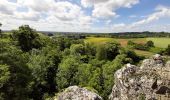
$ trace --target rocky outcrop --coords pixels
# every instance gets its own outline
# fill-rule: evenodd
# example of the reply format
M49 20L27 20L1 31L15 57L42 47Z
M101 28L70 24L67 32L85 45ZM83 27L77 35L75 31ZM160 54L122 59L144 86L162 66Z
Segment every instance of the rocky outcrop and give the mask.
M102 100L102 99L99 95L84 88L81 88L77 86L71 86L66 89L61 93L59 93L55 98L54 96L54 100Z
M170 61L166 63L163 62L163 58L160 55L156 54L158 55L154 55L152 58L144 60L140 67L138 67L134 65L128 64L123 67L117 71L116 72L114 76L115 80L115 84L113 87L112 92L109 97L110 99L111 100L170 100Z

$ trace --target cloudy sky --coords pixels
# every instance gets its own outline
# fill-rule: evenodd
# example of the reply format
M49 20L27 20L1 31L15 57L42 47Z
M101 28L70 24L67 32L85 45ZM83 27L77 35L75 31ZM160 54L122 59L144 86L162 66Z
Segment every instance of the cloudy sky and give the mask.
M37 30L42 31L48 31L81 32L124 32L129 31L127 32L134 31L166 31L170 32L170 0L0 0L0 21L3 25L1 29L6 30L16 29L18 26L27 24Z

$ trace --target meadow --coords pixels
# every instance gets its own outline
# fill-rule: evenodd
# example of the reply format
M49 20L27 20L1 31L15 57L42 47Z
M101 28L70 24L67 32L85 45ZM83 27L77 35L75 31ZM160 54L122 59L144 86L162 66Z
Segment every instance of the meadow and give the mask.
M95 45L99 45L104 44L104 43L113 41L117 42L121 44L121 46L126 47L129 40L134 41L132 42L144 44L148 41L150 40L154 42L155 47L164 49L165 48L169 45L167 44L170 44L170 38L138 38L122 39L114 38L98 37L87 37L85 40L85 42L91 43ZM153 49L153 52L148 51L136 50L135 51L138 55L149 56L153 55L155 53ZM155 49L156 51L156 48Z
M126 46L128 41L130 40L136 43L143 43L141 44L145 43L150 40L153 41L156 47L165 48L169 45L167 44L170 44L170 38L138 38L124 39L109 38L101 37L87 37L85 40L85 42L93 43L93 44L97 45L112 41L114 41L119 42L122 46Z
M165 48L169 45L167 44L170 44L170 38L146 38L146 41L150 41L149 40L153 41L156 47Z

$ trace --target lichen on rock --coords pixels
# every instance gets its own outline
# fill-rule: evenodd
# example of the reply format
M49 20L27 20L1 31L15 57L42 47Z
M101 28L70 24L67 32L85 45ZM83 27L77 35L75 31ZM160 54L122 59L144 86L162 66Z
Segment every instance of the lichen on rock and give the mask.
M164 100L166 97L166 99L170 97L170 62L168 62L165 64L164 65L162 57L158 54L157 54L152 57L152 58L144 60L140 67L138 67L134 65L128 64L121 68L122 69L117 70L114 76L115 78L115 84L113 87L112 92L109 97L110 99L111 100L141 100L142 97L145 100L157 100L161 99Z
M81 88L77 86L71 86L67 88L62 92L60 93L55 97L54 96L54 100L102 100L102 98L97 94L88 90L85 88Z

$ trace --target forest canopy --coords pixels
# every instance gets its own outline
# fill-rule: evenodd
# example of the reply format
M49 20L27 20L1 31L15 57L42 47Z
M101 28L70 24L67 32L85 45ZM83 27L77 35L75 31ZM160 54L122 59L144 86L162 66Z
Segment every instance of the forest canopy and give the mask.
M95 90L106 100L107 100L112 88L114 84L114 72L119 69L125 64L130 63L134 64L138 64L144 57L137 55L132 49L123 47L117 42L113 41L105 43L99 46L93 44L87 43L83 41L84 36L77 38L70 38L66 36L56 36L43 34L38 32L34 29L27 25L22 25L17 30L13 30L10 35L5 33L6 32L1 32L0 43L0 99L5 100L31 100L29 99L37 100L41 100L52 97L57 93L70 86L75 85L91 88ZM154 47L154 43L152 41L148 41L143 47L149 48ZM128 44L137 48L136 44L129 40ZM169 45L164 54L170 54Z

